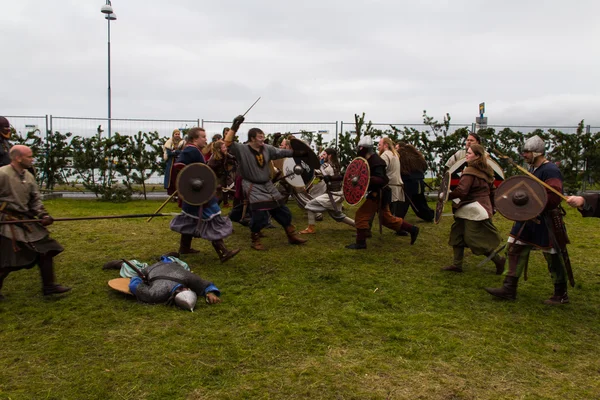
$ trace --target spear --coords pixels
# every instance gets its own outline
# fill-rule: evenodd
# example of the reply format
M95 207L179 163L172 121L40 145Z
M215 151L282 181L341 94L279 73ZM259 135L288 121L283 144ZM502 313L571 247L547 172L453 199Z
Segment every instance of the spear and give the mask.
M557 195L563 200L567 201L567 197L554 188L531 173L526 169L521 166L517 163L510 157L501 153L501 152L496 149L493 149L493 152L497 154L499 158L507 160L507 161L540 184Z
M156 214L160 212L167 204L172 198L178 194L177 190L167 198L155 212L154 214ZM150 222L152 220L153 216L150 216L147 220L146 222Z
M173 216L180 215L177 213L153 213L151 214L126 214L122 215L102 216L73 217L53 218L53 222L73 221L88 220L113 219L136 218L156 217L160 217ZM0 225L5 224L11 224L34 223L42 223L44 219L16 219L14 220L10 220L0 221Z

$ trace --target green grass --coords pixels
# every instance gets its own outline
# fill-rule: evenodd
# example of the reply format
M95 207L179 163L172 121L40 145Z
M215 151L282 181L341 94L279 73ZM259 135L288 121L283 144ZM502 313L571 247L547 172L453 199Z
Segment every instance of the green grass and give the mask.
M53 236L67 249L56 260L57 281L74 287L72 292L59 298L42 297L38 269L16 272L8 277L1 292L8 298L0 304L0 399L300 399L591 399L600 397L600 327L598 308L600 280L597 219L583 219L571 209L566 219L571 235L570 250L577 286L570 291L571 305L548 307L540 302L552 294L552 285L541 253L532 253L528 281L520 283L517 302L495 301L482 288L500 285L502 278L494 275L492 262L477 271L474 267L483 259L467 252L464 274L443 273L439 268L452 262L452 249L446 244L452 219L446 216L439 225L420 223L422 233L414 246L385 229L383 235L375 234L366 251L353 251L343 248L354 240L353 231L326 216L306 246L289 246L281 228L266 230L268 253L250 250L248 229L236 224L234 235L225 241L229 247L241 247L243 251L227 264L220 264L209 242L196 239L193 245L203 252L184 258L196 272L221 288L223 303L215 306L200 304L194 314L162 305L146 305L111 290L106 283L118 273L100 269L106 261L122 257L146 261L178 247L178 235L168 229L169 220L163 217L146 224L145 219L63 222L52 225ZM118 205L92 201L58 199L45 202L54 217L153 212L161 202L139 201ZM298 229L307 223L301 211L290 203ZM511 223L499 216L495 223L506 237ZM164 212L177 211L172 202ZM411 211L407 221L418 222Z

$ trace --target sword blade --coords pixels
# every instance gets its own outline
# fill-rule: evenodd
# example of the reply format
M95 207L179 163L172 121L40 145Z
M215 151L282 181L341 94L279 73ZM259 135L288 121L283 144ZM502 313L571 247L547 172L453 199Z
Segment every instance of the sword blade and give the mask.
M245 116L255 105L261 98L260 95L259 97L250 107L242 116Z
M476 266L476 268L480 268L481 267L491 260L505 248L507 244L505 242L505 244L501 246L501 247L494 251L487 257L481 262Z

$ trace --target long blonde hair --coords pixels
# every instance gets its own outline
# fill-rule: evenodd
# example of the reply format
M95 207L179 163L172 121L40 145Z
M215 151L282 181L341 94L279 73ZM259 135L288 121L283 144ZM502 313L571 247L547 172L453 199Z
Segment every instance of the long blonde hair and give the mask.
M182 135L181 137L181 132L179 129L175 129L172 133L171 140L172 144L175 148L178 147L178 146L183 139ZM175 137L175 133L180 133L180 135L178 139L176 141Z
M221 148L224 143L224 141L220 140L218 140L212 143L212 156L210 156L216 160L220 160L222 159L226 156L225 155L221 150Z
M383 144L387 145L389 151L390 151L395 155L393 156L399 157L399 155L395 148L395 144L394 143L389 137L386 137L379 140L384 143ZM380 156L385 150L386 149L382 149L379 153Z

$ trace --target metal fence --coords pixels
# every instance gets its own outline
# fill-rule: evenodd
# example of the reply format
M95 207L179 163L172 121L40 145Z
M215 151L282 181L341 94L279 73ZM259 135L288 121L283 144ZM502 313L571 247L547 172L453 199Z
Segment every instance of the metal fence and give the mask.
M23 136L32 131L38 130L42 133L48 130L60 132L64 134L69 132L75 135L83 137L91 137L95 135L107 136L108 118L67 117L47 115L45 116L6 116L17 132ZM129 136L142 132L158 132L161 136L170 137L174 129L187 128L200 125L200 119L117 119L113 118L111 120L112 130L112 134L117 133L122 135Z
M49 120L49 115L43 116L5 116L9 121L16 131L24 137L29 132L39 132L40 134L44 134L50 129Z
M316 134L321 134L326 142L332 142L336 140L338 135L338 122L271 122L249 121L244 123L238 132L238 136L244 141L248 130L253 127L257 127L264 131L266 134L270 134L279 132L283 134L289 133L292 134L299 134L303 132L308 132ZM206 128L207 137L211 137L215 134L222 134L224 128L231 126L231 121L222 121L202 120L202 127Z
M108 118L67 117L47 115L43 116L6 116L17 132L23 136L32 131L38 131L43 135L47 130L87 137L95 135L108 135L107 129L108 123ZM157 132L163 137L170 137L174 129L188 128L194 126L201 126L205 128L209 139L216 134L222 134L223 128L230 126L231 121L196 119L119 119L111 118L112 132L128 136L141 132ZM280 122L246 121L239 132L241 138L244 139L248 129L252 127L259 127L267 134L279 132L284 133L294 133L309 132L322 135L324 141L330 144L337 144L339 134L347 132L354 133L356 123L343 121L325 122ZM525 133L529 133L537 129L541 129L545 131L552 129L574 134L577 129L576 125L555 126L543 125L487 125L488 128L493 128L498 132L506 128ZM391 130L391 125L401 130L405 127L423 131L431 130L427 125L420 123L373 123L372 126L383 131ZM449 134L460 128L469 128L472 132L477 127L472 123L454 123L450 125ZM593 127L589 125L585 127L587 132L600 131L600 127Z
M541 125L508 125L488 125L485 127L495 129L496 132L499 132L506 128L508 128L515 132L520 132L527 134L539 129L547 132L551 129L560 131L567 134L575 134L577 131L578 125L563 126ZM424 124L383 123L372 123L373 127L385 132L391 130L391 125L398 129L403 129L404 127L416 129L418 131L428 131L432 128ZM448 133L450 134L461 128L466 128L473 132L475 132L477 128L475 123L465 124L454 123L449 125ZM354 123L344 123L342 120L341 125L341 132L345 131L354 133ZM589 125L585 126L585 128L588 133L592 131L600 131L600 127L593 127Z

